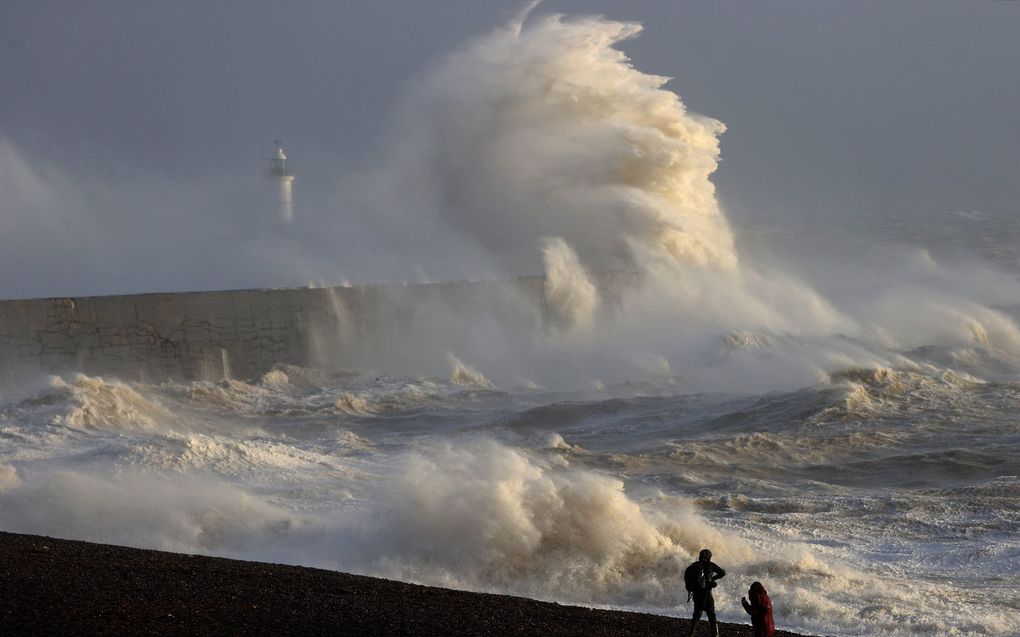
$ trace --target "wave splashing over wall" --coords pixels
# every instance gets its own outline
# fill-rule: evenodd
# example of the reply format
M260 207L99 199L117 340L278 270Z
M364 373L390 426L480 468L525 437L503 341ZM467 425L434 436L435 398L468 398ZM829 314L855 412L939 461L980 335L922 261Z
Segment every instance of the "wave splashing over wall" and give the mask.
M731 268L736 262L731 232L718 206L709 176L717 168L718 136L725 128L719 121L689 114L677 95L663 88L668 79L637 71L616 45L640 33L640 25L592 17L569 19L553 15L509 25L467 44L420 81L402 108L393 142L397 145L396 175L416 197L397 206L399 210L427 211L429 219L483 252L496 272L517 274L535 270L545 237L558 237L570 245L586 268L597 271L627 268L648 259Z

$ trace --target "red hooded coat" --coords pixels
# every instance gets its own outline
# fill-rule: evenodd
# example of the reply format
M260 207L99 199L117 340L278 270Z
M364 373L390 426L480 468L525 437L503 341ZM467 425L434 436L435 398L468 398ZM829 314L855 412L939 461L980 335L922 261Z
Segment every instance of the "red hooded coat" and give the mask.
M741 600L745 611L751 616L753 629L753 637L773 637L775 629L774 625L772 603L766 590L760 582L755 582L750 586L748 597L751 603Z

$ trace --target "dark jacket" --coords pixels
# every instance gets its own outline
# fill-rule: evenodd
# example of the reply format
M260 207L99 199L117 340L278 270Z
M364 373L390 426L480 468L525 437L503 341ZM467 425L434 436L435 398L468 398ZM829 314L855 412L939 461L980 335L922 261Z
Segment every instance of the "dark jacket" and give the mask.
M750 603L745 599L741 600L745 610L751 617L753 629L753 637L772 637L775 630L773 616L772 602L764 586L759 582L754 582L747 593Z
M710 591L710 590L715 587L714 581L720 579L726 575L726 571L713 562L709 561L706 569L703 565L703 567L707 581L705 586L700 586L692 592L694 595L703 594ZM701 562L695 562L695 564L699 564Z

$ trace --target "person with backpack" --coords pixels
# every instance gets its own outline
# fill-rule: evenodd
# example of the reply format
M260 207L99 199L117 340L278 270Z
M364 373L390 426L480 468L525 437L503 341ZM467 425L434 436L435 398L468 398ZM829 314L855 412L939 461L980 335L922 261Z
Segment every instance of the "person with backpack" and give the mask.
M700 551L698 560L687 567L684 574L685 584L689 594L688 601L694 600L694 609L690 628L689 637L695 634L702 612L706 613L709 622L710 634L719 637L719 630L717 624L712 591L717 585L715 581L725 576L725 571L711 561L712 553L707 548Z
M759 582L755 581L748 590L749 603L747 598L740 598L745 611L751 616L753 630L753 637L773 637L775 630L773 616L772 602L764 586Z

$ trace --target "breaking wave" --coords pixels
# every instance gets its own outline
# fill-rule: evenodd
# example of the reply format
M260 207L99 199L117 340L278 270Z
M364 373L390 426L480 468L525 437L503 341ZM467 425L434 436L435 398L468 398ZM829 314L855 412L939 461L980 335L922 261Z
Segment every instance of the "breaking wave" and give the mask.
M668 79L636 71L616 45L640 33L640 25L595 18L566 19L556 15L531 18L523 25L516 22L469 43L420 80L402 108L391 141L397 157L384 179L399 179L414 196L414 201L386 203L391 208L413 210L418 214L402 217L402 224L428 210L430 222L468 239L505 273L533 272L546 237L557 237L574 251L585 268L600 271L632 267L638 261L661 258L682 263L729 267L736 263L732 234L716 203L714 187L708 177L717 168L718 136L725 128L716 120L689 114L676 94L663 88Z

